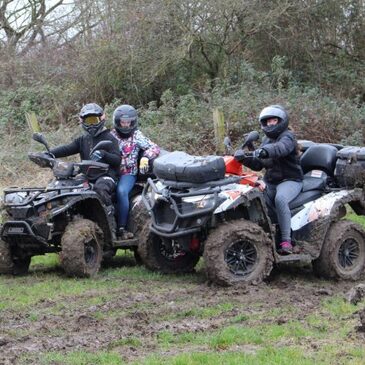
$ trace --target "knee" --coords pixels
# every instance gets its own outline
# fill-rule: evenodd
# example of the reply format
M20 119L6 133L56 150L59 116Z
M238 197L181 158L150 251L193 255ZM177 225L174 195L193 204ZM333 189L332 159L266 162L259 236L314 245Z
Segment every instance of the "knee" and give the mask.
M122 184L119 184L117 188L117 193L118 197L124 197L128 196L129 193Z
M275 204L276 208L285 208L289 206L289 203L284 195L278 194L275 197Z

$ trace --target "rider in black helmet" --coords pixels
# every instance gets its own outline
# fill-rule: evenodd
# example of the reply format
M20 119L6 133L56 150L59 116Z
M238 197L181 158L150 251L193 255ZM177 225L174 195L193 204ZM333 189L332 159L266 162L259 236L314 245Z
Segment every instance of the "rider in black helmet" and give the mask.
M114 130L112 132L118 142L121 157L120 178L117 187L117 202L118 218L119 236L123 239L132 238L132 233L126 230L128 220L129 206L129 193L136 182L138 173L145 174L149 171L151 165L150 161L157 157L160 151L159 147L144 135L138 128L138 115L136 110L133 106L125 104L116 108L113 115Z
M74 139L71 143L59 146L54 148L50 151L56 158L60 157L64 157L76 154L80 155L81 160L93 160L109 164L109 170L104 176L100 177L95 181L91 181L94 185L94 190L99 193L102 200L107 206L112 207L111 195L115 189L119 173L120 160L120 156L118 144L116 140L105 126L105 115L103 110L98 104L90 103L83 106L79 114L79 120L86 133ZM112 141L112 145L106 149L97 150L90 156L90 152L97 143L106 140Z
M274 220L277 217L281 233L281 241L278 251L281 254L289 254L293 252L293 248L291 240L291 214L289 208L289 203L297 197L302 188L303 173L299 163L297 143L294 133L288 129L289 123L289 118L286 110L281 105L270 105L262 110L259 117L259 121L262 129L266 136L259 149L254 151L254 158L248 158L242 150L238 150L235 155L236 159L252 169L257 171L265 168L264 182L263 186L265 197L269 210L270 217Z

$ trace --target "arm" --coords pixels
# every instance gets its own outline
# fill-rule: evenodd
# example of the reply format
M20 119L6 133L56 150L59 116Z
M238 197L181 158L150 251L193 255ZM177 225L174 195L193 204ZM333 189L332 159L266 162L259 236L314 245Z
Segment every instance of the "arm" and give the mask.
M143 135L139 130L139 132L137 136L137 143L140 148L144 151L143 153L143 157L147 157L148 159L152 159L156 158L159 154L160 150L159 146L154 143L148 138Z
M61 145L50 150L51 153L57 158L61 157L65 157L76 154L81 152L80 149L80 143L79 139L81 138L77 138L68 144Z
M291 133L287 133L289 134L286 134L276 142L263 145L262 149L266 150L268 154L268 157L273 158L278 158L287 156L295 150L296 146L296 141L294 135Z
M103 153L103 157L102 162L108 163L111 167L119 167L121 162L121 158L118 144L117 140L113 137L111 137L113 144L109 150L110 151L104 151Z
M263 162L259 159L251 155L248 155L241 149L235 152L234 156L235 160L236 160L246 166L255 171L259 171L260 170L264 167Z
M262 162L260 159L253 157L249 157L251 158L246 158L243 162L242 160L243 165L250 168L251 170L258 171L262 170L264 167Z

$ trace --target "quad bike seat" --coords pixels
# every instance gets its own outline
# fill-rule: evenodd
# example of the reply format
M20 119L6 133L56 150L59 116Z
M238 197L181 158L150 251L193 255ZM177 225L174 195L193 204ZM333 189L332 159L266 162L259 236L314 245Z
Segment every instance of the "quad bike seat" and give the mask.
M324 191L318 190L310 190L312 191L302 192L289 204L289 209L292 210L301 206L322 196L323 192Z
M327 144L313 144L308 147L301 157L300 162L304 173L303 186L301 193L288 205L291 210L301 206L306 203L314 200L320 197L323 193L327 185L329 179L334 177L334 170L335 170L338 148L335 146Z
M289 208L292 209L299 207L308 202L316 199L320 197L323 193L327 184L328 175L324 172L319 170L313 170L304 175L303 183L303 187L301 193L289 204Z
M300 159L300 164L303 170L304 175L310 171L317 170L324 171L328 176L333 177L336 164L337 154L338 150L335 146L327 144L314 144L309 147L302 155Z

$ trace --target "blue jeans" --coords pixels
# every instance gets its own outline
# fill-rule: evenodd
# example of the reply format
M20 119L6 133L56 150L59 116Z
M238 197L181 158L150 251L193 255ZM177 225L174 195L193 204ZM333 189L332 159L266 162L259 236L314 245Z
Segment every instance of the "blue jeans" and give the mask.
M117 204L118 228L122 227L126 227L128 219L129 211L129 194L135 184L137 179L137 175L122 175L119 180L117 187Z
M276 185L270 184L266 184L266 187L264 195L265 197L266 203L269 209L269 216L273 221L275 217L275 212L280 227L281 233L281 237L282 241L291 241L291 213L289 207L289 203L297 197L301 191L303 185L302 181L284 181Z

